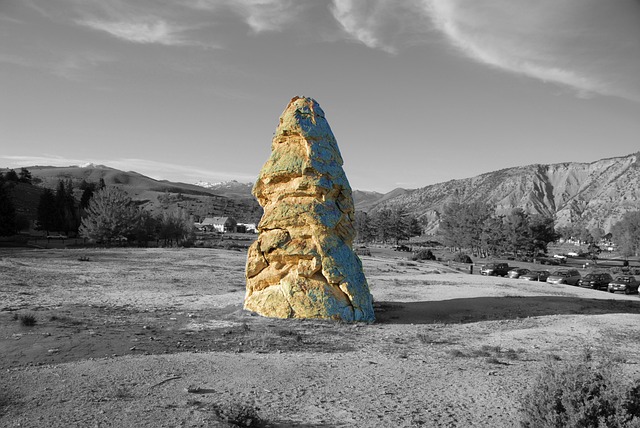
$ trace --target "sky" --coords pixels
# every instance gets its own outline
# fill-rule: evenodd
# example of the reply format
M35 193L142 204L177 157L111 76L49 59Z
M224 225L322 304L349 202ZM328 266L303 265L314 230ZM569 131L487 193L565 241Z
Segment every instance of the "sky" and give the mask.
M520 165L592 161L640 152L640 0L265 0L0 0L0 167L101 164L166 180L187 182L236 180L253 183L270 153L270 145L280 115L293 96L311 96L322 106L342 153L345 171L353 189L386 192L398 187L416 188Z

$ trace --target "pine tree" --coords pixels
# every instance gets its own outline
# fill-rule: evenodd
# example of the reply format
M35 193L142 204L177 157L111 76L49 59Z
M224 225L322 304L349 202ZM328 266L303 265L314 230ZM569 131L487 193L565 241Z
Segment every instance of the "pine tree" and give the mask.
M548 244L557 240L561 236L554 230L554 222L553 218L540 215L532 215L529 220L529 227L531 232L532 244L534 254L539 252L546 253Z
M494 216L486 219L483 224L481 235L481 244L484 251L489 254L494 254L505 251L506 246L506 240L504 231L503 218L502 216Z
M12 169L11 169L6 173L4 175L4 180L12 182L17 182L19 181L19 177L17 173Z
M357 238L360 242L369 242L373 240L374 236L372 229L371 221L369 215L364 212L357 211L355 214L355 226Z
M32 184L32 176L30 171L29 171L25 168L21 168L18 179L19 181L20 182L28 184Z
M73 189L71 180L64 181L60 180L55 194L56 208L55 221L54 230L63 231L66 233L77 231L79 225L75 199L73 195Z
M529 224L529 216L520 208L514 208L505 218L504 224L505 230L505 235L507 250L513 254L517 254L521 252L529 253L533 251L532 245L533 241Z
M40 198L37 210L37 222L39 230L43 230L48 232L56 230L57 218L57 213L56 200L55 196L51 190L47 188L45 188L43 193Z
M12 196L8 188L4 183L0 183L0 236L8 236L13 235L16 231L16 214Z
M81 197L80 204L80 208L85 210L88 206L91 199L92 198L95 191L95 186L93 183L88 186L84 188L83 193Z

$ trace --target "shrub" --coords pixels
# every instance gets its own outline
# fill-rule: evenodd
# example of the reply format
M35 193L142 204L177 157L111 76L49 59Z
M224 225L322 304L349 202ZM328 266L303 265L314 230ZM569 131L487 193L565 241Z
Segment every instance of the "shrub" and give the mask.
M527 428L594 427L620 428L625 427L640 427L640 379L631 386L626 385L621 379L617 365L609 355L600 363L593 362L591 353L585 353L582 357L570 363L549 362L521 397L522 427Z
M462 253L456 253L453 258L454 262L470 264L473 263L473 262L469 255Z
M6 388L7 387L3 387L0 391L0 416L1 416L10 408L13 403L15 399Z
M268 426L267 422L260 417L258 413L258 408L251 404L247 404L235 402L232 402L225 405L212 404L213 411L222 421L227 422L230 426L241 427L264 427Z
M436 260L436 258L432 251L428 249L421 249L415 253L410 256L410 259L414 261L421 260Z
M30 327L35 325L37 322L35 315L31 314L23 314L19 316L19 319L22 325Z

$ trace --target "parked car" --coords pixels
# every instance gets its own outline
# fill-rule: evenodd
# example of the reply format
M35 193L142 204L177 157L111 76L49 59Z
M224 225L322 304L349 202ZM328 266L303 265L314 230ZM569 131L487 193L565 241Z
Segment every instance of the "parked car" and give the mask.
M547 283L556 284L565 284L576 285L581 278L580 274L577 270L573 269L569 269L567 270L558 270L554 272L549 275L546 281Z
M538 270L534 271L529 271L529 272L525 274L520 276L521 279L524 279L530 281L537 281L546 282L547 279L550 274L550 272L545 270Z
M577 285L594 289L607 289L609 283L613 280L612 276L608 273L589 273L579 280Z
M617 291L621 291L627 294L634 293L638 293L638 289L640 285L640 283L634 276L628 275L623 276L619 276L609 283L607 288L610 293L614 293Z
M564 260L565 262L567 257L565 255L559 254L555 254L554 253L553 258L558 259L564 262Z
M395 250L393 251L398 251L411 252L412 250L409 246L403 245L395 245L393 249Z
M481 269L481 275L490 276L506 276L510 268L507 263L489 263L482 266Z
M507 276L510 278L518 278L525 274L529 273L531 271L528 269L524 268L512 267L508 272Z
M371 256L371 254L370 249L366 246L362 245L357 247L354 249L355 254L361 256Z

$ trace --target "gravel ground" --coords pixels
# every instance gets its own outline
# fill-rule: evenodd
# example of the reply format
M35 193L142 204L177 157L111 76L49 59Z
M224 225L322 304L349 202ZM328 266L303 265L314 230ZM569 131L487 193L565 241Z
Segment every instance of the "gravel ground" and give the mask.
M241 309L244 292L244 252L205 249L1 250L0 260L0 427L190 427L233 426L232 421L275 427L386 427L395 426L464 427L517 427L521 394L544 365L573 360L585 349L614 356L628 377L638 377L640 356L640 298L573 287L463 274L434 263L409 262L403 259L362 257L375 302L377 322L368 326L305 320L274 320L256 316ZM25 327L22 320L31 314L37 323Z

